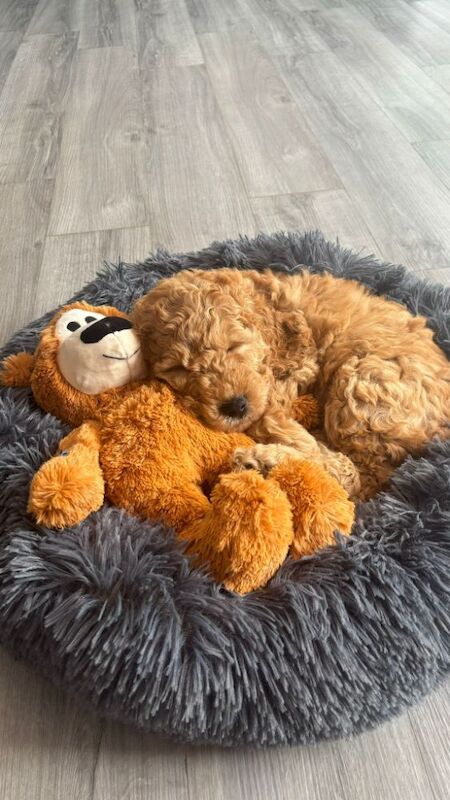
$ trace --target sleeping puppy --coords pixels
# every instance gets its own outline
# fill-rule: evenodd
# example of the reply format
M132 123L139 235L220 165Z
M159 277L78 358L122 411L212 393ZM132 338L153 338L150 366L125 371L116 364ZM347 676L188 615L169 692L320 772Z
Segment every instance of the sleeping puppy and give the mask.
M323 435L328 445L347 454L360 471L362 482L361 497L368 497L376 491L409 453L418 454L433 436L449 437L450 365L422 317L414 317L403 306L371 294L357 282L303 272L292 274L226 269L184 271L162 281L135 305L133 322L142 341L144 354L155 377L165 380L180 396L187 407L211 427L226 431L245 431L259 443L276 443L292 447L305 459L323 458L324 446L289 416L297 394L313 390L323 408Z

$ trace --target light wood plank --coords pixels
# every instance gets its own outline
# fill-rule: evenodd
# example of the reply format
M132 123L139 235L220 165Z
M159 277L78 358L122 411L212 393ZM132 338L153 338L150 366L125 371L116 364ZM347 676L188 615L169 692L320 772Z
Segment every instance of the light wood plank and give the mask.
M329 240L338 239L343 246L380 255L378 247L367 227L344 190L336 190L274 197L261 197L252 199L252 206L259 229L269 231L281 229L288 230L309 230L320 229Z
M26 27L33 13L38 0L2 0L0 7L0 30L5 31L24 30Z
M136 47L136 24L133 0L39 0L38 4L27 31L27 35L46 34L59 34L67 32L75 32L79 34L78 43L79 48L121 46Z
M163 55L169 52L173 62L181 66L195 65L203 63L203 56L184 0L153 0L153 3L139 3L136 12L136 22L138 41L138 50L140 63L143 68L149 69L158 62Z
M415 146L421 156L430 168L449 190L450 188L450 140L445 141L433 141L418 143Z
M448 7L448 0L413 0L412 4L415 11L419 11L423 15L425 19L432 21L443 30L450 33L450 17ZM388 1L392 4L392 0Z
M59 690L35 674L34 670L23 663L15 661L2 649L0 653L0 796L6 800L90 800L94 766L102 728L95 715L73 698L69 699Z
M246 12L245 1L239 0L227 0L227 2L217 2L217 0L185 0L186 4L195 32L201 34L212 32L216 32L225 31L231 28L246 26L248 19Z
M147 193L148 179L145 160L146 144L144 135L139 78L132 53L124 48L83 49L77 53L74 76L64 128L49 229L50 235L146 225L148 221Z
M84 284L93 279L105 260L114 264L120 261L131 263L145 260L152 248L152 239L149 227L142 227L57 236L49 236L46 240L39 275L35 289L32 316L37 317L50 309L63 303Z
M95 773L92 800L148 800L153 797L157 800L190 800L196 796L191 794L186 771L186 747L175 742L144 734L116 723L106 722Z
M353 47L341 47L336 52L355 78L385 112L410 142L449 138L450 99L447 93L403 53L384 35L378 31L353 7L327 9L321 13L334 30L351 39Z
M5 183L26 181L54 177L56 160L58 156L66 90L70 79L71 65L76 46L76 37L73 33L61 36L40 36L24 41L20 46L10 70L0 100L0 182Z
M21 42L23 35L21 31L0 31L0 93L2 91L8 75L17 50Z
M319 3L315 0L305 0L299 4L298 0L279 0L275 3L271 0L245 0L246 17L249 21L258 38L270 54L282 54L299 52L306 53L320 52L328 49L328 43L324 43L323 38L315 28L309 24L305 11L317 9Z
M397 719L373 731L346 741L339 741L336 745L337 757L339 761L339 775L343 785L343 798L357 798L361 800L405 800L437 800L421 758L421 754L408 715L404 714Z
M425 68L426 74L442 87L446 91L450 94L450 63L448 64L430 67Z
M333 35L332 29L327 30L329 39L326 44L317 28L323 26L328 27L326 20L316 20L315 11L341 4L341 0L266 0L232 0L226 3L219 3L215 0L186 0L195 30L201 34L213 32L225 32L232 29L237 32L254 32L270 54L282 54L298 52L318 52L328 49L329 42ZM333 46L342 46L345 42L345 37L335 36Z
M414 3L403 2L403 0L396 0L388 6L381 6L374 11L360 4L359 8L367 17L370 23L390 40L393 45L419 66L425 66L448 63L450 59L450 30L446 31L426 13L420 13Z
M309 800L381 800L442 800L436 798L427 773L423 767L419 746L407 714L376 730L348 740L322 743L315 747L282 748L263 750L248 748L221 751L217 748L189 749L187 756L187 770L191 795L199 800L226 800L237 797L247 800L273 800L296 800L300 796Z
M295 800L299 797L310 800L349 800L343 793L338 759L336 759L333 745L326 743L313 748L303 747L293 748L259 749L246 747L221 750L214 747L199 749L190 748L187 755L187 770L191 796L197 800L228 800L238 798L245 800Z
M428 267L450 264L450 232L448 224L450 208L450 194L377 105L367 95L350 71L342 65L336 51L325 54L309 55L303 58L278 60L302 113L315 134L319 145L333 164L344 186L386 259L412 266L416 264Z
M204 66L176 67L169 59L152 71L144 72L145 111L152 155L149 167L148 189L150 201L152 234L156 244L174 248L197 248L207 244L214 238L220 239L254 231L255 223L229 143L224 132L224 127Z
M450 783L450 683L448 682L438 691L433 693L421 704L411 709L408 713L426 771L432 783L435 797L439 800L447 800ZM450 271L446 271L448 276L435 279L450 286Z
M0 277L1 300L0 309L0 333L2 342L31 319L35 292L42 256L43 245L46 232L53 186L51 181L40 181L27 184L12 184L0 187L0 263L2 267Z
M252 196L286 193L340 187L340 182L327 158L323 155L276 69L254 37L246 34L242 35L234 31L220 34L205 34L201 39L209 75L223 116L231 136L235 152L248 194Z

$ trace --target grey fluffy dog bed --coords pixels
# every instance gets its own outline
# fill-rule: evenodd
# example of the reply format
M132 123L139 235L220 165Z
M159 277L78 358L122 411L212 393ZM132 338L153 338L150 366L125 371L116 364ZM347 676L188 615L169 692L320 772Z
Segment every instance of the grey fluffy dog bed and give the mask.
M106 715L189 740L228 743L299 743L356 733L380 723L421 698L444 678L449 668L450 443L432 443L423 458L407 460L397 471L387 491L360 507L354 534L312 557L297 562L287 561L265 589L243 597L224 592L205 572L193 570L171 531L158 524L140 522L118 509L105 506L79 526L61 534L37 527L25 512L29 483L38 466L54 452L65 427L36 407L28 390L2 390L0 410L0 634L2 642L74 693L86 696ZM401 267L383 264L328 243L319 233L284 234L216 243L198 253L174 256L161 251L142 264L108 267L76 297L94 304L112 304L125 311L161 277L191 266L295 270L299 264L363 282L373 290L405 304L412 312L426 315L441 347L450 355L450 290L421 282ZM49 315L17 333L2 354L33 348Z

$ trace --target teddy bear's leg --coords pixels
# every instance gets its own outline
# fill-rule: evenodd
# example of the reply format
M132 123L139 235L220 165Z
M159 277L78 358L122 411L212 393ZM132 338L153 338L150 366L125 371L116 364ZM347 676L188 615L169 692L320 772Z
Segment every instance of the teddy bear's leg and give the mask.
M145 490L141 493L134 493L133 507L128 508L132 513L136 513L145 518L153 520L159 519L179 532L185 528L185 526L199 518L203 518L210 508L210 502L201 489L195 483L187 481L183 475L171 474L166 481L161 473L158 479L151 481L151 491ZM126 499L112 496L110 499L117 504L127 508Z
M58 454L42 465L32 480L29 497L28 510L40 525L53 528L62 528L77 524L83 520L92 512L99 509L104 499L104 482L99 460L99 435L97 427L94 422L88 422L73 431L60 442Z
M290 554L295 558L310 554L318 548L334 543L334 532L338 530L346 534L350 533L354 518L354 505L341 485L319 465L309 462L289 459L277 465L270 474L272 479L277 481L286 494L291 504L294 533Z
M179 537L189 542L188 552L196 555L196 564L208 564L215 579L230 590L240 593L246 593L264 586L284 561L293 535L291 510L287 497L274 480L266 480L254 470L243 473L232 473L221 476L211 495L211 507L206 515L190 524L182 532Z

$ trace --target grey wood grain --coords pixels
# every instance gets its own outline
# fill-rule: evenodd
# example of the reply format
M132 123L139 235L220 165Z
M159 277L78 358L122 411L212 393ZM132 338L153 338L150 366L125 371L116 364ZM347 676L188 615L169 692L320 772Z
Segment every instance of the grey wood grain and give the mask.
M433 141L418 143L415 146L421 156L430 168L449 190L450 188L450 139L443 141Z
M1 296L0 309L0 336L2 343L15 331L32 318L34 295L39 273L48 221L53 187L52 181L41 181L0 186L0 262L1 266L0 281Z
M151 155L149 166L148 188L151 217L150 225L155 243L176 248L192 248L205 245L215 237L235 236L241 232L253 232L255 225L254 220L214 96L204 66L177 67L168 58L155 69L144 73L144 90L145 112Z
M343 246L372 253L382 257L378 247L357 209L344 190L332 190L279 196L258 197L251 200L253 210L259 229L268 231L281 229L322 230L325 236L331 240L338 239Z
M59 150L62 118L64 109L65 95L70 78L71 65L76 46L76 37L73 33L60 36L46 36L34 37L23 42L19 48L6 80L0 99L0 183L18 182L54 177L56 162Z
M101 732L101 724L94 713L53 687L24 663L15 661L2 649L0 653L0 796L5 800L90 800L92 796L92 778Z
M24 30L28 23L30 18L34 12L38 0L2 0L0 7L0 30L5 31Z
M195 29L199 34L213 32L225 32L232 29L236 31L253 31L264 45L271 53L316 52L326 50L333 35L332 29L328 30L329 40L325 44L316 27L324 26L328 28L327 20L316 20L314 11L342 4L340 0L266 0L230 0L226 3L219 3L215 0L185 0ZM342 46L346 38L337 35L334 40L334 46Z
M49 309L65 302L83 285L93 279L98 270L104 262L117 263L121 261L132 263L144 260L153 248L152 236L149 227L107 230L58 236L48 236L46 239L37 281L35 286L32 316L36 318Z
M450 264L450 232L448 226L450 194L385 114L365 92L350 71L343 66L337 55L343 50L291 59L279 59L280 66L306 120L312 129L320 146L333 165L350 197L357 206L361 215L385 257L411 266L418 265L430 267Z
M382 5L375 11L371 11L366 7L364 11L372 25L389 39L395 47L420 66L425 66L448 63L450 59L450 29L446 30L426 13L422 13L416 8L415 4L396 0L394 4L387 6ZM447 16L450 21L450 14L447 5ZM359 10L363 9L360 5Z
M450 62L448 64L430 67L425 68L426 74L438 84L446 91L450 94Z
M67 32L75 32L79 34L79 47L105 47L125 45L131 47L136 47L136 20L134 12L134 0L39 0L27 30L27 35L46 34L59 34Z
M254 36L231 31L219 34L206 34L201 37L208 72L223 116L230 134L246 189L250 196L286 193L340 187L340 182L330 163L318 146L278 72Z
M117 47L78 51L64 127L49 229L49 234L59 234L145 225L148 221L146 151L142 114L142 102L139 79L132 52L128 49Z
M271 0L245 0L246 17L260 40L270 54L281 54L301 52L306 53L320 52L327 49L329 45L325 43L315 27L309 24L307 16L301 12L317 9L320 3L315 0L300 2L296 0L280 0L276 4Z
M225 31L231 28L240 27L245 27L248 23L248 15L245 3L245 0L227 0L227 2L217 2L217 0L185 0L186 5L195 31L200 34Z
M137 44L140 64L144 69L150 69L168 50L174 63L181 66L195 65L203 62L203 56L184 0L154 0L150 4L146 2L139 2L136 11Z
M17 50L21 42L23 35L21 31L0 31L0 93L1 93Z
M188 747L139 732L116 723L106 722L98 756L93 787L92 800L148 800L153 797L157 800L189 800L198 796L191 793L186 766Z
M306 800L346 800L339 771L340 765L332 744L325 743L313 748L299 747L286 749L282 748L263 750L252 748L222 750L218 748L208 747L202 750L191 748L187 754L187 771L191 796L199 800L228 800L240 798L247 800L295 800L300 797Z
M414 11L420 12L425 19L433 22L446 32L450 32L450 16L448 6L448 0L414 0L413 5ZM391 4L393 0L388 0ZM359 0L363 2L365 0Z
M336 748L339 761L339 774L343 787L343 798L356 797L360 800L377 800L387 798L393 800L445 800L436 796L428 773L423 767L420 747L416 740L408 715L404 714L397 719L360 737L356 737L345 742L341 741L337 743Z
M321 13L336 30L349 38L352 42L353 47L343 47L337 50L339 57L377 104L383 107L386 113L410 142L447 138L449 134L448 123L450 115L450 100L449 95L384 35L370 24L366 18L354 8L344 7L326 10Z
M448 681L438 692L433 692L421 705L411 708L408 713L424 766L433 788L435 799L440 800L447 800L450 785L450 684ZM435 280L450 286L450 271L447 270L447 275L435 275Z

